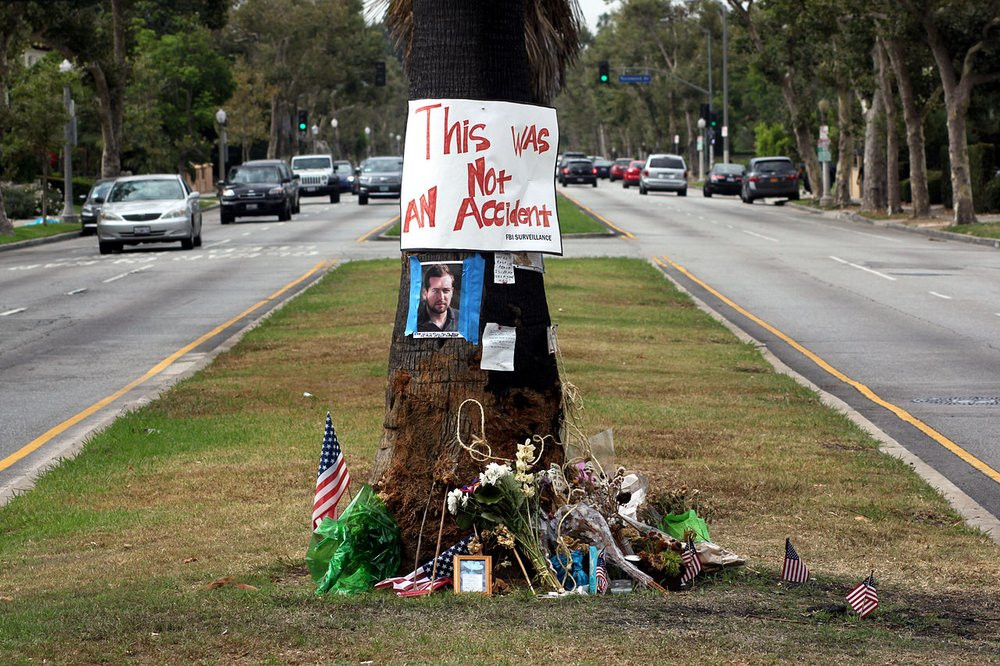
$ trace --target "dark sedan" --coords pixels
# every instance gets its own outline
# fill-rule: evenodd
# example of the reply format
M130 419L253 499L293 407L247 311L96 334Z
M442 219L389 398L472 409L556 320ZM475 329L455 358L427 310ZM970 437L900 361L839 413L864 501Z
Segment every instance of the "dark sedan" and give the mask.
M220 220L222 224L231 224L237 217L277 215L280 221L288 221L299 206L299 181L292 173L288 165L280 160L258 160L248 162L233 168L223 186L221 203Z
M80 218L81 222L81 235L91 235L96 233L98 215L110 189L115 180L113 179L102 179L97 181L90 190L86 197L82 206Z
M717 163L712 168L705 180L703 187L703 196L710 197L714 194L740 194L745 171L743 165L728 163Z
M564 187L571 183L590 184L596 188L598 184L598 178L597 171L592 162L587 159L575 159L564 162L559 174L559 182Z
M608 179L610 176L610 171L612 164L612 162L602 157L596 157L592 160L599 179Z
M358 205L368 205L369 197L382 198L401 198L401 183L403 164L403 158L398 156L380 156L366 159L361 165L356 179L357 185Z

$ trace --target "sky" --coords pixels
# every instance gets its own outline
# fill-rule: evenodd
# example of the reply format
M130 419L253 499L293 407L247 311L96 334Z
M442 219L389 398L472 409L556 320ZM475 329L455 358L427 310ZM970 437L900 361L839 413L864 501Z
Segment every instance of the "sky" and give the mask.
M605 0L577 0L580 6L584 16L587 27L592 34L596 34L598 20L601 14L608 13L617 8L620 4L619 0L615 0L610 3L606 3Z

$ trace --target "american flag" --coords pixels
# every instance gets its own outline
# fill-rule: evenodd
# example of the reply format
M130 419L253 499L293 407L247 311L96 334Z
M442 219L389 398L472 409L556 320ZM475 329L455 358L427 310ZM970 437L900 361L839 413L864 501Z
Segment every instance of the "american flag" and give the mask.
M685 566L685 570L681 578L681 583L686 584L693 580L702 570L701 564L694 545L693 540L689 539L682 550L682 559Z
M605 559L603 553L598 555L595 575L596 579L596 593L602 595L607 593L609 585L607 575Z
M406 576L389 578L379 582L375 585L375 589L391 589L398 594L413 589L435 590L451 583L453 572L453 556L469 554L468 546L475 535L469 535L442 553L436 558L437 564L436 572L434 572L434 559L428 561ZM436 577L432 583L431 579L432 572Z
M870 575L847 594L846 599L851 606L858 614L862 618L867 616L878 607L879 602L873 570Z
M781 579L786 581L800 583L808 581L810 573L808 568L801 560L795 550L792 546L789 538L786 538L785 556L781 574Z
M347 489L350 482L350 477L332 422L331 414L327 412L324 437L316 484L316 488L312 518L314 530L325 517L336 518L338 502Z

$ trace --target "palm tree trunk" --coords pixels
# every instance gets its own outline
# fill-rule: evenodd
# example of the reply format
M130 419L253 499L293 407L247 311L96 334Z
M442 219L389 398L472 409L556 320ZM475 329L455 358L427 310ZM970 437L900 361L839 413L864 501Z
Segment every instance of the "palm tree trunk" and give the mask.
M518 271L515 285L493 285L493 253L483 253L486 265L481 311L480 332L487 321L517 328L514 372L481 371L481 348L461 339L415 339L404 334L409 304L409 258L414 255L422 261L462 260L471 253L407 252L403 255L396 316L390 348L384 430L370 478L401 527L405 549L404 562L411 562L424 515L428 515L423 543L433 543L442 494L448 488L469 482L482 470L455 441L460 429L464 441L470 442L471 417L457 423L459 406L469 397L478 400L485 407L485 435L494 455L513 459L517 444L534 435L559 437L561 386L554 356L548 353L547 337L550 324L542 273ZM414 0L412 10L413 29L408 70L411 98L462 98L533 102L524 37L524 1L469 3L459 0ZM450 520L445 528L447 541L459 538L458 529Z

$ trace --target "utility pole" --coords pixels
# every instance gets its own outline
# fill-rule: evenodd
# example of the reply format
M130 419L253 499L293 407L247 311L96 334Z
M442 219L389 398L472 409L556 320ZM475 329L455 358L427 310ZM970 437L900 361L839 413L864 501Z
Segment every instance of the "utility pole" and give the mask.
M728 111L729 107L728 94L728 30L727 26L728 20L728 14L725 3L721 5L722 18L723 60L723 119L722 128L723 150L723 159L724 163L730 163L730 149L729 132Z
M75 104L72 98L70 86L67 80L64 84L63 94L64 103L68 118L64 130L64 206L60 222L73 225L79 221L73 205L73 191L72 180L73 176L72 159L72 152L75 141ZM73 65L65 58L59 66L60 73L67 74L73 70Z
M713 95L712 72L712 35L710 30L702 29L706 34L708 39L707 44L708 85L708 118L712 119L712 103ZM708 154L708 168L711 169L714 159L714 152L713 148L715 139L714 133L714 129L709 129L706 138L707 139L704 149Z

